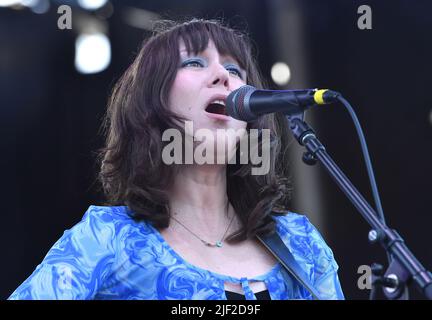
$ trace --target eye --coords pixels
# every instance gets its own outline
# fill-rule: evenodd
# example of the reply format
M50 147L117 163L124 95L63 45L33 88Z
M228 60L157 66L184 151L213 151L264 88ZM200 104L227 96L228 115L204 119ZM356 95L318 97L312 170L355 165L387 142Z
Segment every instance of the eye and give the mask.
M242 76L242 74L239 68L235 66L231 65L227 66L226 65L226 69L230 72L229 73L234 75L240 78L240 79L244 78Z
M183 62L182 61L181 67L203 67L205 66L204 62L200 60L195 59L193 60L187 60Z

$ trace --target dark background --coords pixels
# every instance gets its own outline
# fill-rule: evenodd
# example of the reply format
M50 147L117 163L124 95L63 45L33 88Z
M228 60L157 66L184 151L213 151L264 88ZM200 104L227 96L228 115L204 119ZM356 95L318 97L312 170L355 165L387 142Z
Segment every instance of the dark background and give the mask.
M431 230L432 218L430 204L432 185L431 179L432 103L431 87L432 25L432 2L427 0L403 1L297 0L175 1L148 0L144 1L111 1L112 14L84 11L73 1L51 1L48 13L36 14L27 9L0 8L0 156L2 214L0 236L1 253L0 298L5 299L35 269L51 246L64 232L80 220L89 205L98 203L103 199L97 190L95 151L103 145L99 129L109 93L115 81L132 61L141 42L150 32L126 23L123 12L126 7L140 8L171 18L197 17L210 18L223 18L233 26L246 27L259 50L258 60L266 78L273 88L281 89L271 81L270 69L275 61L285 61L291 66L292 80L285 88L310 87L331 88L341 92L354 106L366 136L388 224L399 231L409 247L426 268L432 269ZM321 196L320 217L311 216L332 249L340 266L340 278L347 299L367 299L370 291L357 288L358 266L375 262L386 263L381 247L370 245L367 240L368 225L320 166L310 167L302 165L301 170L293 173L295 179L302 180L302 172L314 172L316 180L307 183L318 185ZM340 104L309 112L313 117L314 128L334 159L368 200L373 203L360 147L350 117ZM74 66L74 46L77 35L76 22L80 18L100 20L107 24L113 57L110 66L100 73L89 75L78 74ZM73 9L73 30L58 30L57 25L57 8L62 3L68 3ZM372 30L359 30L357 26L357 8L364 3L372 8ZM295 196L303 200L293 202L293 211L304 212L308 205L307 195L296 192ZM412 298L423 298L412 288Z

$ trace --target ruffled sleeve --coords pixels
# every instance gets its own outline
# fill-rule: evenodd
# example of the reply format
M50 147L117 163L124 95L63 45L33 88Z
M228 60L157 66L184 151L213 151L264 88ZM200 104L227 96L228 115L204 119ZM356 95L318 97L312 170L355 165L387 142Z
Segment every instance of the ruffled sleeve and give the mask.
M23 300L42 299L46 300L59 299L90 299L94 297L108 275L114 262L116 249L114 240L115 228L110 211L103 207L90 206L80 222L70 229L65 231L62 237L51 248L41 263L34 271L12 294L8 299Z

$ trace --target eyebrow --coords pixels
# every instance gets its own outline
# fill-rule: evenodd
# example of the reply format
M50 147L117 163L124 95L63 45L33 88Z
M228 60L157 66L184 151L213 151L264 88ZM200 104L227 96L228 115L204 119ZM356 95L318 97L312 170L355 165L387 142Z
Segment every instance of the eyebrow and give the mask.
M220 55L224 61L225 60L227 62L232 63L236 65L243 70L244 69L240 67L240 63L234 58L230 55ZM187 54L187 55L191 55L193 54L192 52L190 53L187 52L187 49L181 49L180 52L183 53L183 52ZM205 52L203 51L196 54L201 54Z
M247 75L247 73L245 69L241 67L240 63L234 58L230 55L220 55L222 58L226 60L226 63L231 63L236 65L240 70L243 74L244 81L246 79ZM183 49L179 49L180 53L185 53L188 55L190 55L194 53L192 52L188 53L187 49L185 48ZM202 54L205 50L203 51L196 54Z

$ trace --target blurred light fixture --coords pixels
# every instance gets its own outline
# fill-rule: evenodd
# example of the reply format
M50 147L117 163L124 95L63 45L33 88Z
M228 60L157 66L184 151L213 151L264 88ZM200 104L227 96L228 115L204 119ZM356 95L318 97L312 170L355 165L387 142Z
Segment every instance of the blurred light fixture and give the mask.
M432 109L429 114L429 121L432 126Z
M20 0L0 0L0 7L5 7L17 5L20 5L22 1Z
M19 3L27 7L32 7L37 5L40 1L41 0L22 0L18 2L21 2Z
M0 7L10 7L13 9L21 10L22 9L28 8L33 12L39 14L47 13L50 7L50 3L49 0L0 0Z
M83 8L89 10L96 10L104 6L108 1L109 0L78 0L78 4Z
M104 33L95 33L93 34L82 34L77 37L75 45L75 67L79 73L88 74L101 72L109 66L111 59L111 48L109 39Z
M23 5L31 9L31 11L37 14L43 14L49 11L50 5L49 0L22 0L21 3Z
M289 81L291 77L291 72L289 66L285 63L281 62L277 62L272 66L271 71L271 75L272 79L277 85L281 86L286 85Z

